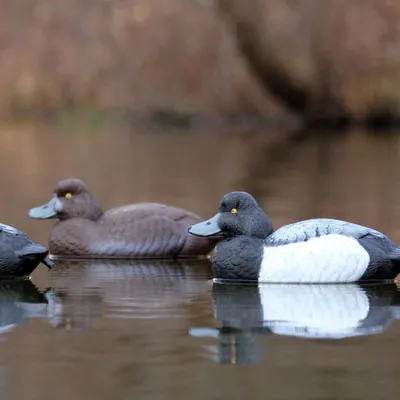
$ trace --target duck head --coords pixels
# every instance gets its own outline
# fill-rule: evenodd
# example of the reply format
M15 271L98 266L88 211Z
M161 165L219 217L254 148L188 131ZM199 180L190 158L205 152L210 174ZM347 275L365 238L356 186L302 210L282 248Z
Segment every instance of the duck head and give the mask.
M29 217L36 219L46 219L57 218L60 220L64 220L72 218L81 218L95 221L101 216L102 212L101 208L89 191L86 185L81 180L73 178L60 181L55 187L53 197L50 201L43 205L30 209L28 213Z
M259 206L255 199L248 192L232 192L225 195L221 200L218 213L214 217L202 222L191 226L187 231L196 236L206 237L220 235L226 238L244 235L261 239L266 239L273 231L273 229L271 221Z

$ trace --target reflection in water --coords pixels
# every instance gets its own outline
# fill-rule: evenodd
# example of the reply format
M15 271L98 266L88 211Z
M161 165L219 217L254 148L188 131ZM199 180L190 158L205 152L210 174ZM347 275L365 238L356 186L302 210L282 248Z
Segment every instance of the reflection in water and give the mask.
M236 285L214 284L212 293L214 316L222 324L222 328L192 328L189 332L192 336L217 338L219 342L218 346L212 346L207 348L220 363L246 364L261 361L261 356L255 341L256 336L272 334L315 339L341 339L349 337L382 333L396 316L394 306L400 297L395 284L293 285L270 284L254 285Z
M398 294L393 300L391 307L392 314L394 319L400 319L400 282L397 281L396 283L397 289L397 294Z
M259 290L243 291L243 305L232 295L232 303L220 308L217 292L214 296L215 308L231 311L224 322L218 313L218 322L212 317L211 290L224 290L211 285L209 267L192 264L138 264L57 262L57 270L50 272L38 267L31 276L40 291L50 287L43 304L23 304L22 308L29 308L29 322L0 336L0 397L6 399L32 400L52 398L56 392L58 400L127 398L154 399L220 398L241 399L251 394L255 399L262 398L307 400L336 399L368 400L398 398L398 348L400 344L400 321L395 321L381 335L367 335L349 340L299 340L293 333L294 327L279 320L264 324ZM233 190L247 190L254 194L277 228L290 222L322 216L349 220L378 229L400 243L400 135L369 134L361 131L307 133L298 137L279 129L275 132L263 127L257 132L236 133L228 129L205 130L200 132L160 130L156 132L146 127L105 126L97 131L85 130L83 126L23 124L16 126L2 126L0 152L2 195L0 201L1 221L21 229L38 242L46 244L54 220L36 224L26 215L26 210L39 203L55 182L71 175L85 180L105 208L142 201L164 202L191 210L204 217L212 215L222 195ZM224 349L207 353L229 362L262 362L253 368L224 368L205 357L200 343L214 339L194 339L187 334L189 327L214 326L220 322L224 328L206 331L216 336ZM378 292L378 306L370 307L366 318L354 331L371 328L383 329L390 318ZM364 288L354 298L360 300L359 314L349 314L341 328L349 332L357 316L361 318L366 313ZM392 300L393 316L400 316L399 295ZM311 321L300 319L297 323L303 330ZM281 299L274 299L277 305L288 307ZM297 320L294 314L285 317L292 323ZM256 340L257 335L270 334L268 338ZM322 327L313 326L314 331L323 332ZM371 296L367 296L368 304L373 304Z
M125 260L107 260L61 261L57 262L57 268L52 274L52 286L62 301L63 316L57 326L69 329L74 328L84 329L90 327L95 320L102 316L109 318L144 318L148 319L165 318L181 318L182 305L190 301L189 297L208 290L208 281L211 277L211 269L209 260L202 260L149 260L145 261ZM107 308L103 316L103 307Z
M268 135L253 135L248 138L247 147L249 153L243 167L245 174L238 182L240 188L253 194L272 220L274 227L278 227L294 221L319 217L327 217L347 220L369 226L384 232L396 242L400 242L399 217L400 219L399 196L399 143L400 137L397 132L374 134L355 130L340 132L336 131L328 132L315 131L292 135L283 140L272 143L268 140Z
M0 281L0 334L21 325L29 318L43 318L54 327L70 330L90 328L94 321L102 317L111 318L149 319L174 318L181 318L184 311L183 306L190 303L190 297L203 293L209 289L208 281L211 277L210 261L204 260L150 260L146 261L122 260L59 261L52 275L52 286L41 293L30 280L20 280Z
M29 318L42 317L46 315L48 307L47 294L47 290L43 293L39 291L35 285L29 279L25 279L21 280L0 280L0 334L13 330L13 329L26 323Z

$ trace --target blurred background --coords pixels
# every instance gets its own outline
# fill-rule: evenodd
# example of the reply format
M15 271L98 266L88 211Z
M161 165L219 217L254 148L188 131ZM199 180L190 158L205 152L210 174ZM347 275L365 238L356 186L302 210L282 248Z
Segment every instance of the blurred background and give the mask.
M400 6L395 0L369 0L348 2L344 0L253 0L244 2L240 0L128 0L112 1L38 0L27 3L21 0L2 0L0 84L2 111L48 112L75 109L102 110L159 115L189 116L193 115L287 117L297 114L301 119L344 118L364 119L398 115L400 102L398 69L400 64L398 18Z
M397 228L398 150L397 118L400 114L400 56L398 18L400 3L394 0L365 1L319 0L127 0L111 1L39 0L26 3L20 0L4 0L0 36L0 156L2 197L2 220L23 229L38 241L45 242L53 221L31 221L25 214L29 208L47 201L57 181L69 177L82 178L105 209L136 201L157 201L187 208L206 218L215 212L222 195L231 190L247 190L257 197L277 227L294 220L322 216L348 219L380 229L400 240Z
M141 201L161 202L188 209L206 218L215 214L220 198L229 191L244 190L253 194L277 227L298 220L317 217L341 218L381 230L400 243L400 138L399 134L400 96L400 3L396 0L37 0L0 0L0 221L17 227L44 245L54 221L29 220L27 210L48 201L58 180L70 177L82 178L104 209ZM246 396L275 399L389 399L399 397L398 370L399 323L393 323L383 336L340 341L307 341L277 337L260 340L262 364L244 369L232 365L221 367L205 357L207 340L189 338L187 330L194 326L218 325L212 314L210 274L198 265L167 267L156 264L150 278L146 277L149 266L116 268L112 265L67 265L51 274L40 266L32 276L35 287L0 288L12 306L35 296L52 287L63 307L56 322L48 324L42 314L0 337L0 394L3 399L81 399L179 398L240 399Z

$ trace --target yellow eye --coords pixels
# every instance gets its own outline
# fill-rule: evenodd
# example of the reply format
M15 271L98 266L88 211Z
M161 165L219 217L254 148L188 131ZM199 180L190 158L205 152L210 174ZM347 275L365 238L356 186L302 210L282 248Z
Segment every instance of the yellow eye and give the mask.
M72 194L70 193L66 193L65 196L65 198L69 199L72 198Z
M236 214L237 213L237 209L235 208L234 207L231 211L232 214Z

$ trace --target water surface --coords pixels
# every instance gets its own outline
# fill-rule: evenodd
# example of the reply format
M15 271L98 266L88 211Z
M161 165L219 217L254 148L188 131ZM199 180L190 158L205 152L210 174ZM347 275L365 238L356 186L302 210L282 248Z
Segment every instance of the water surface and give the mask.
M217 285L212 283L209 261L156 262L64 261L51 273L41 267L34 272L31 280L0 282L0 395L5 399L181 399L240 399L244 398L295 399L390 399L399 397L400 297L397 285L259 285ZM191 131L107 126L94 130L73 126L22 124L0 127L0 154L2 195L0 199L1 221L22 229L38 242L46 243L48 232L54 221L31 221L26 215L27 210L48 200L56 183L66 177L82 178L104 208L140 201L159 201L187 208L205 217L215 214L221 196L230 190L247 190L254 194L277 227L296 220L321 216L351 220L383 231L399 242L400 137L397 132L387 134L357 131L336 133L319 132L299 134L283 131L238 132L212 129Z

